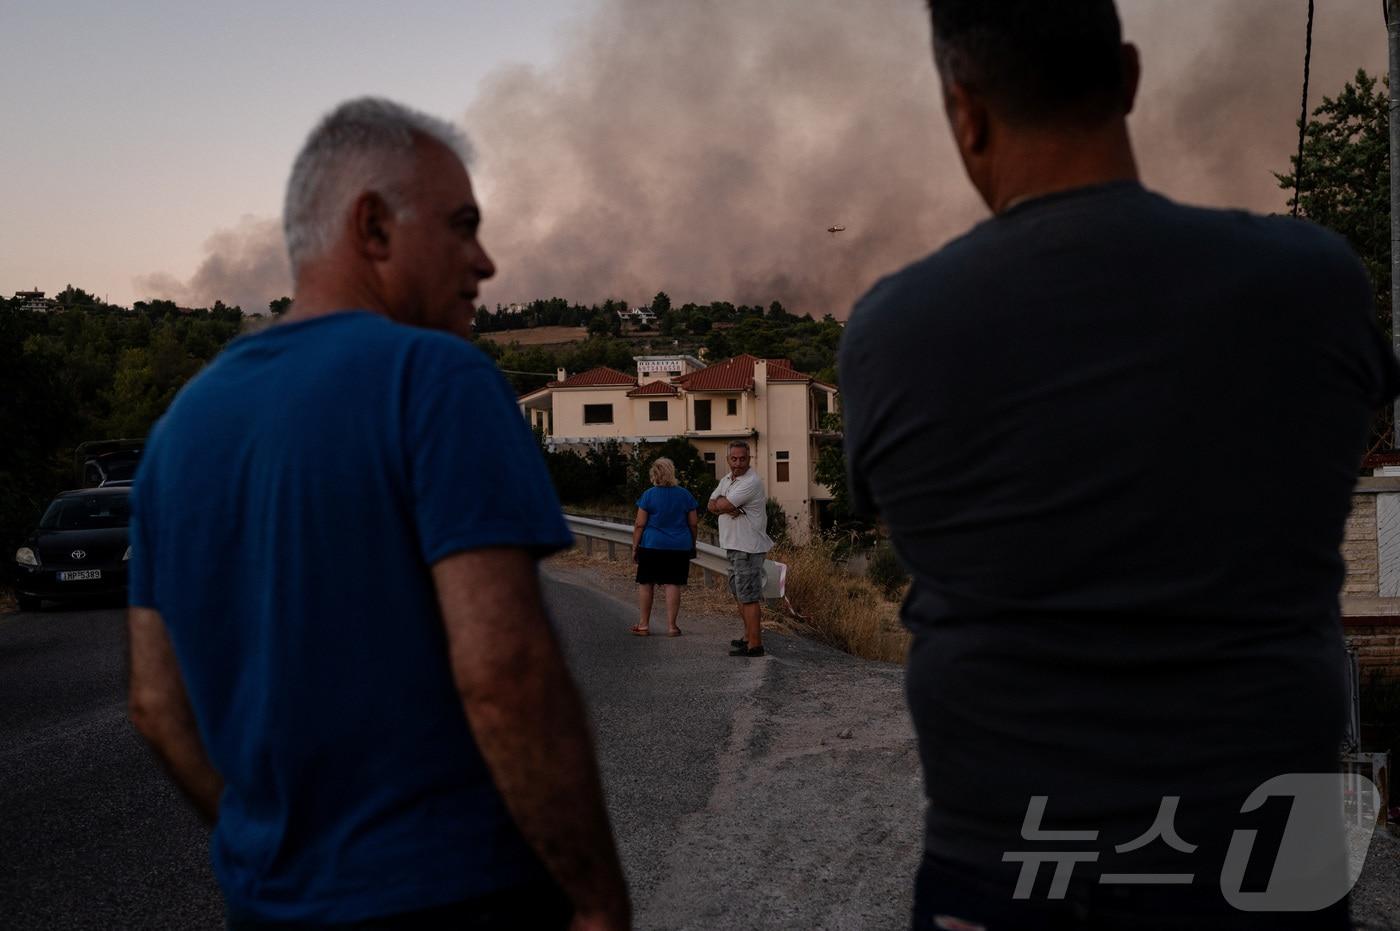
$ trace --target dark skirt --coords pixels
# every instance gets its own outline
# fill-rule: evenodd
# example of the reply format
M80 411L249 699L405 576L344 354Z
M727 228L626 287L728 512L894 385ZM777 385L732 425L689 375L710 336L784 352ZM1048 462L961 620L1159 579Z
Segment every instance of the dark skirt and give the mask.
M637 568L636 583L641 584L686 585L691 555L689 550L654 549L642 547L637 548Z

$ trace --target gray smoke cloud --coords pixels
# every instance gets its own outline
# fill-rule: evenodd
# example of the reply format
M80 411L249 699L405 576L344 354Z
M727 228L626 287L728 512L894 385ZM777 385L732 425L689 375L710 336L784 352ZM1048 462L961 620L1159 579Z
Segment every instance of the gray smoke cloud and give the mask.
M481 153L476 172L487 219L482 238L502 271L484 290L485 300L505 302L557 295L586 302L614 296L637 302L664 288L674 300L783 301L790 309L847 316L852 301L879 277L936 248L986 213L967 183L945 128L924 5L920 0L605 0L549 69L511 68L495 73L464 117ZM1286 203L1270 172L1287 170L1296 139L1307 0L1121 0L1126 35L1141 47L1146 75L1132 125L1144 179L1151 186L1183 200L1280 212ZM1338 89L1360 64L1375 73L1385 62L1385 35L1377 3L1346 0L1321 7L1315 34L1312 104Z
M552 69L507 69L491 79L464 119L480 151L478 174L486 218L482 239L502 270L483 295L504 301L556 295L589 302L611 296L638 301L664 289L676 300L782 301L790 308L844 315L852 298L878 275L916 256L977 215L980 206L955 169L956 155L944 132L924 13L918 3L881 0L764 0L760 2L692 2L688 0L612 0L605 2Z
M1307 0L1199 0L1191 5L1149 0L1120 2L1127 38L1139 45L1143 57L1144 81L1137 110L1130 121L1143 174L1149 184L1185 201L1271 212L1285 212L1288 193L1279 189L1272 172L1288 172L1296 150L1307 19ZM1314 29L1309 112L1326 96L1335 96L1360 66L1376 76L1386 70L1386 35L1380 4L1369 0L1338 0L1318 4Z
M923 0L600 0L555 61L542 68L508 66L489 77L463 119L481 154L473 172L487 219L482 238L501 270L482 290L488 304L557 296L584 303L611 297L637 302L665 289L675 301L782 302L790 309L845 318L854 299L882 276L940 246L986 213L964 176L944 123ZM1296 140L1307 0L1119 0L1126 35L1143 53L1144 81L1131 125L1145 183L1183 201L1281 213L1287 201L1270 172L1288 170ZM188 283L163 274L137 279L140 289L187 304L239 303L251 313L289 290L289 276L276 220L246 218L237 228L217 232L207 243L208 257ZM1387 63L1384 26L1375 0L1334 0L1317 8L1311 105L1338 91L1359 65L1379 74Z
M236 227L215 231L203 245L206 256L192 277L187 282L167 273L156 273L137 277L134 281L136 292L143 297L171 300L184 307L209 307L218 299L226 304L240 306L246 314L267 313L269 301L291 293L291 275L279 219L244 216Z

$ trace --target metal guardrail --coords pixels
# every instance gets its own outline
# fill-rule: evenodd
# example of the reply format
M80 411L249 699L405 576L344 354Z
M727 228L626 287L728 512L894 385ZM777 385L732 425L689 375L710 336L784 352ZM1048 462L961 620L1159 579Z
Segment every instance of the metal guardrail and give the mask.
M630 554L633 535L633 525L622 524L565 514L565 518L572 532L584 541L585 551L591 555L596 541L607 545L609 559L617 559L617 548L621 545L624 554ZM717 577L727 579L730 573L730 564L725 550L707 543L696 543L697 556L691 561L702 569L705 586L711 586ZM782 598L785 593L786 565L765 558L765 578L764 597L770 599Z

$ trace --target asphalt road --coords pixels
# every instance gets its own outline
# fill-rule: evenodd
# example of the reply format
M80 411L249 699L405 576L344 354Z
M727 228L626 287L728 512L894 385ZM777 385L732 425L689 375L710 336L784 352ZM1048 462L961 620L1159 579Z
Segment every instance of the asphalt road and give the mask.
M876 929L905 927L921 817L917 757L903 708L898 669L864 662L793 637L766 636L771 656L760 660L732 659L726 651L737 621L683 616L684 638L630 638L631 606L595 587L590 574L551 568L545 593L594 719L606 790L641 929ZM114 608L84 608L0 616L0 926L5 929L216 928L222 925L221 902L207 863L207 835L124 718L124 618Z
M121 610L86 608L0 616L0 926L17 929L208 928L222 925L222 905L207 862L205 830L168 782L124 716L124 624Z

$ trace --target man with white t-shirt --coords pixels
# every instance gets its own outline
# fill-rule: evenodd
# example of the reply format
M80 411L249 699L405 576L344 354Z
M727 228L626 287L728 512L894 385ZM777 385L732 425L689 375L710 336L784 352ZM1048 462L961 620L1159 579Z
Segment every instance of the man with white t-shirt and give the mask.
M750 468L750 449L747 442L735 439L728 448L727 460L731 471L720 480L708 503L709 512L718 515L719 544L726 550L731 566L729 584L739 606L745 637L731 641L731 656L758 657L765 655L761 637L761 603L765 580L764 565L766 554L773 544L767 533L766 491L760 478Z

